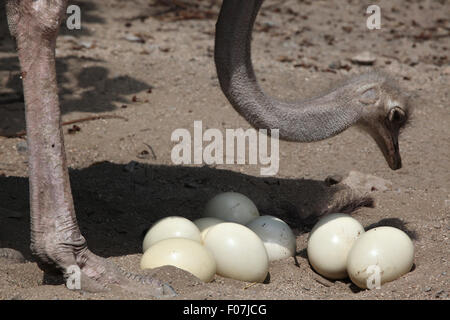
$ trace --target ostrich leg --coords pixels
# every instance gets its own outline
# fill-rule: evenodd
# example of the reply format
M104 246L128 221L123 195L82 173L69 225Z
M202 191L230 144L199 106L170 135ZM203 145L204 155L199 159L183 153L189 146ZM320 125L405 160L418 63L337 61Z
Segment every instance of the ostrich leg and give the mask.
M68 267L78 266L81 272L81 289L89 291L102 291L116 286L143 294L159 296L172 293L172 289L156 280L126 273L107 260L95 255L88 249L86 241L82 235L78 226L74 209L64 148L55 66L55 49L58 30L65 13L67 1L61 0L8 0L7 5L8 21L12 35L16 38L23 83L25 102L27 135L29 150L29 173L31 209L31 250L38 258L44 267L55 266L67 275Z

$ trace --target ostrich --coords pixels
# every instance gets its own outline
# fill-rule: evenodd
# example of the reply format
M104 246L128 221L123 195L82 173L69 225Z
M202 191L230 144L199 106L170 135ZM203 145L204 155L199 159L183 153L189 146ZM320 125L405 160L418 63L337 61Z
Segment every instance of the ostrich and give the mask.
M132 274L122 270L109 261L90 251L77 223L70 186L62 132L60 124L60 114L55 66L55 50L57 34L66 10L67 0L6 0L8 24L12 35L16 40L23 84L26 110L26 125L29 150L29 169L31 224L31 249L44 270L55 267L67 276L70 266L78 266L81 271L81 289L94 292L117 288L158 296L171 295L175 292L170 286L152 277ZM401 167L398 139L400 130L405 124L409 117L408 98L387 75L375 72L356 76L315 98L293 103L279 101L266 95L259 86L251 63L251 37L254 21L264 0L223 0L216 27L215 46L215 61L221 88L231 105L254 127L269 129L277 128L282 139L301 142L319 141L338 134L352 126L357 126L368 132L375 140L391 169L395 170ZM10 250L3 250L3 256L15 256Z

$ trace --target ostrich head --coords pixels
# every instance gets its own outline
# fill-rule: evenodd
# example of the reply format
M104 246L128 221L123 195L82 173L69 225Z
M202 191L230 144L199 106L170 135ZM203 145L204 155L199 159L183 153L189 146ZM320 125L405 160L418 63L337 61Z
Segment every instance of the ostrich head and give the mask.
M378 72L373 72L368 74L364 74L352 79L352 82L364 82L364 85L358 86L359 101L361 108L361 114L360 119L357 123L358 127L370 134L377 144L384 156L390 168L394 170L400 169L402 166L398 140L401 130L407 124L411 114L411 106L409 94L403 92L395 82L395 81L385 74Z

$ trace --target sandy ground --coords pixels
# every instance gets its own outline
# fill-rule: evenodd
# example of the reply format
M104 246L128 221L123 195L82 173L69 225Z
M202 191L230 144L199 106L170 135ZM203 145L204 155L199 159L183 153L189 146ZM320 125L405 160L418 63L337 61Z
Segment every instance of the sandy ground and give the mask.
M77 1L82 11L82 31L63 29L57 43L57 70L64 121L99 115L117 115L125 118L92 120L64 127L67 154L76 209L81 229L92 251L113 261L128 271L139 272L142 233L162 216L179 215L192 219L200 217L206 201L218 192L234 190L246 194L255 201L262 214L271 214L284 218L297 234L297 257L270 263L270 283L253 285L216 276L213 282L205 284L188 273L172 267L156 269L156 276L170 283L179 293L177 299L449 299L450 126L449 91L450 72L449 57L450 3L446 1L378 1L382 11L382 28L371 31L367 30L365 10L372 1L266 1L255 26L253 49L255 69L265 91L284 99L310 97L341 78L376 68L392 73L406 89L414 94L414 119L399 139L404 168L391 172L371 138L353 128L329 140L308 144L280 142L280 170L275 177L262 177L256 165L176 166L171 162L171 132L180 127L193 132L194 120L203 120L203 128L249 128L248 124L230 106L219 88L212 56L215 19L219 6L208 1L196 1L197 6L176 10L159 0L113 1ZM360 208L354 215L366 228L382 225L391 225L405 230L413 239L416 252L412 271L378 290L360 290L348 280L330 282L317 275L309 266L305 251L310 226L302 223L309 202L314 202L313 189L319 193L325 177L335 174L346 176L352 169L392 181L391 190L374 192L375 208ZM21 250L30 262L15 265L0 261L0 299L133 299L138 297L122 292L96 294L68 291L58 277L45 274L39 269L29 250L29 214L26 144L24 139L4 137L25 129L18 61L7 32L3 7L0 22L0 213L0 246ZM377 57L373 67L351 63L351 58L361 51L368 51Z

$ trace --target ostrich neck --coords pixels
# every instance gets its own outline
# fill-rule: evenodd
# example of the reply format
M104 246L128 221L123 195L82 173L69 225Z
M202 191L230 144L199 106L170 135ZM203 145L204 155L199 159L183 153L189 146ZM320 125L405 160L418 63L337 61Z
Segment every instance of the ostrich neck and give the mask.
M222 90L234 108L255 128L279 129L280 138L284 140L306 142L321 140L336 135L356 123L359 119L358 107L354 99L354 91L350 85L339 87L319 97L292 103L279 101L265 94L258 83L253 68L251 58L251 37L254 22L263 0L224 0L216 27L215 58L218 76Z

